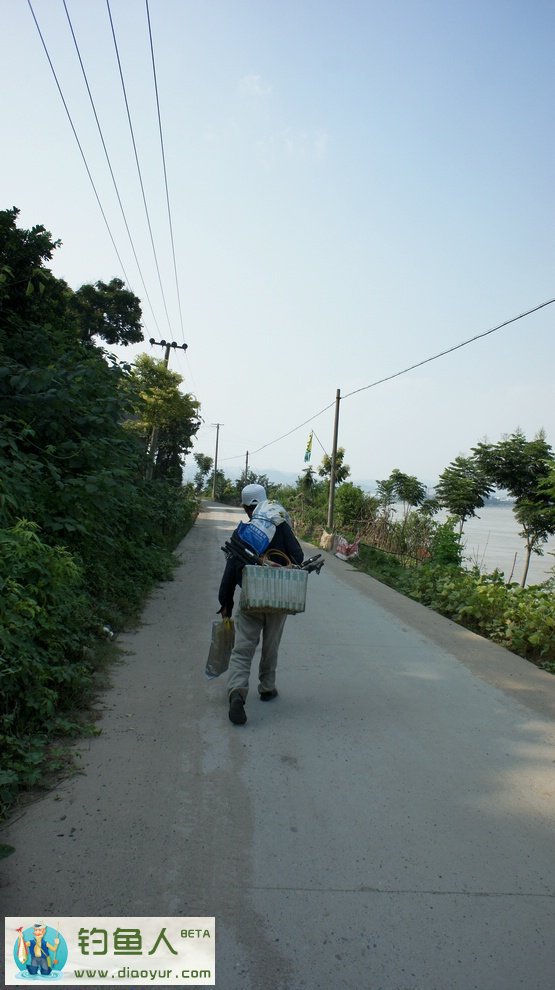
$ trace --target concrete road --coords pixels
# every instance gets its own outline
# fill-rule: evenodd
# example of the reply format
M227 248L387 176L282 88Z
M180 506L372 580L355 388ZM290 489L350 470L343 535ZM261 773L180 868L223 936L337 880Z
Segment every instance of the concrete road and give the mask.
M1 896L4 915L216 916L217 990L554 990L555 978L555 678L407 600L329 555L321 576L310 576L306 614L288 618L278 671L280 698L269 704L259 703L253 678L244 728L228 723L225 680L206 681L204 667L224 559L220 546L242 514L208 503L180 549L181 565L173 582L159 586L146 608L140 629L120 638L127 653L102 701L102 735L80 745L82 772L18 816L0 838L18 849L3 865Z

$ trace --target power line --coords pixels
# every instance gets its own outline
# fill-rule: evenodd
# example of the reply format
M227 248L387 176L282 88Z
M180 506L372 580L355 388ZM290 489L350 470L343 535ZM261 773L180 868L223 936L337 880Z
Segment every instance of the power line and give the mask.
M184 334L183 319L179 286L172 221L164 146L157 79L152 33L148 0L146 0L146 8L150 45L157 111L161 151L163 167L166 198L172 253L177 297L180 320L181 334L184 341Z
M327 452L322 443L317 435L313 429L312 431L313 435L319 444L324 454L324 455L329 456Z
M528 310L462 342L391 375L387 376L368 385L352 391L340 398L344 400L363 391L373 388L381 384L399 377L415 369L440 358L489 335L540 310L554 303L554 297ZM291 435L321 415L336 404L334 400L313 416L276 439L265 444L256 450L249 452L255 454L277 443ZM245 455L241 454L221 459L227 461L241 458Z
M98 193L84 152L69 110L51 58L32 5L31 0L27 0L28 4L48 61L65 110L76 141L100 210L126 282L130 285L130 281L125 269Z
M270 446L281 441L296 432L303 427L317 418L330 408L335 405L335 400L311 417L281 436L273 440L253 451L249 451L250 454L256 454ZM244 457L244 454L232 456L220 460L232 460Z
M439 353L410 366L404 370L376 381L368 385L352 391L341 398L344 399L396 378L426 364L436 360L489 335L555 302L555 298L553 298L492 328Z
M100 137L116 194L133 253L148 303L157 329L160 332L156 317L145 282L131 233L110 159L94 101L73 26L67 6L66 0L62 0L83 76Z
M125 84L119 51L111 12L109 0L106 1L112 34L126 109L140 185L150 237L158 278L161 293L169 329L171 330L171 326L158 260L146 197L135 138Z

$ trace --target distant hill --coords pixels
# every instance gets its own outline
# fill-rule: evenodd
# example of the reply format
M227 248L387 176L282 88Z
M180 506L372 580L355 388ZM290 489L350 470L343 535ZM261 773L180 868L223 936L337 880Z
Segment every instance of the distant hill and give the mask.
M293 485L304 470L302 466L297 472L289 472L267 467L257 469L258 474L267 476L272 484ZM378 482L374 479L363 479L354 477L347 479L369 494L375 494ZM224 462L219 465L227 477L234 481L241 477L244 469L244 464L229 466ZM193 481L197 469L194 461L186 464L184 470L184 482ZM432 498L434 490L434 482L423 481L428 489L428 495ZM500 501L494 497L492 501Z
M300 469L297 473L290 472L286 472L270 468L259 468L255 472L260 475L266 475L270 481L275 484L291 485L295 483L301 472ZM219 465L219 469L223 470L225 475L233 481L235 481L240 478L244 470L244 465L238 466L229 466L225 464ZM183 475L185 482L193 482L197 469L195 462L185 464Z

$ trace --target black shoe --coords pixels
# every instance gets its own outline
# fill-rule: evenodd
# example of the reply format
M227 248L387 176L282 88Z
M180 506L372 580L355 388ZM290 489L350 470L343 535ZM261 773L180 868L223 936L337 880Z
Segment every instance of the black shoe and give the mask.
M242 696L238 691L234 691L230 696L229 701L229 718L232 723L239 725L246 724L247 718L244 708L244 700Z
M276 688L266 691L260 692L260 700L265 701L270 701L278 696L278 692Z

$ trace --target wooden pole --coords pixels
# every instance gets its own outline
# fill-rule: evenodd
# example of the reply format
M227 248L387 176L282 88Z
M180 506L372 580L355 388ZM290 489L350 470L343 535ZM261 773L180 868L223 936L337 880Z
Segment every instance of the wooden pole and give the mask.
M340 389L337 389L336 396L336 400L334 426L333 443L331 459L330 486L328 506L327 528L331 533L333 530L334 508L336 467L338 439L339 408L340 406Z
M215 501L216 499L216 478L218 459L219 432L220 426L224 424L216 423L215 425L217 430L216 437L215 455L214 462L213 487L212 485L212 500Z

